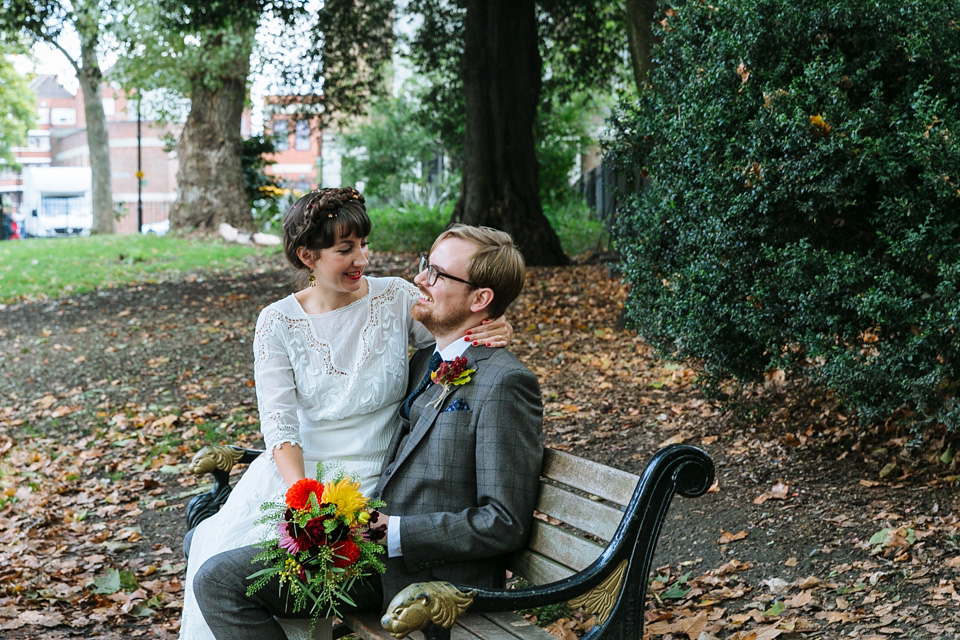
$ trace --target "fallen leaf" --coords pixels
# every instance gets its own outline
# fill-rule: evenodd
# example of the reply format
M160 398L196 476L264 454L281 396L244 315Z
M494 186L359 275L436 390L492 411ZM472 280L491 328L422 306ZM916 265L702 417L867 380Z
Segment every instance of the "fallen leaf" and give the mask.
M726 544L735 541L741 540L747 537L747 533L745 530L737 533L736 534L725 531L722 531L722 534L719 540L719 544Z
M773 487L753 500L753 504L762 504L770 499L786 500L788 498L789 490L789 484L778 483Z

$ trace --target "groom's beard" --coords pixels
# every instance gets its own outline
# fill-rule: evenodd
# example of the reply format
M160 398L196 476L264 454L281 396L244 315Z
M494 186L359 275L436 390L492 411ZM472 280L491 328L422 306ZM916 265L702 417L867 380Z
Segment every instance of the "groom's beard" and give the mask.
M447 336L462 326L470 316L471 312L468 308L458 307L451 310L446 313L439 312L435 309L423 306L418 302L412 308L412 317L420 322L435 336Z

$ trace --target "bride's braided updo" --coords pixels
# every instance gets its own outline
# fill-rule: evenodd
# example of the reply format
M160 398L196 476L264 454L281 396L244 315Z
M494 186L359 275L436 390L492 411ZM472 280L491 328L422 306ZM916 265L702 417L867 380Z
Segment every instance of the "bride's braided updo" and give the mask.
M297 249L302 246L314 251L333 246L342 238L355 234L359 238L365 238L370 235L371 224L364 205L365 200L357 190L351 187L315 189L299 199L288 211L283 221L284 237L284 251L291 264L298 269L308 269L297 255Z

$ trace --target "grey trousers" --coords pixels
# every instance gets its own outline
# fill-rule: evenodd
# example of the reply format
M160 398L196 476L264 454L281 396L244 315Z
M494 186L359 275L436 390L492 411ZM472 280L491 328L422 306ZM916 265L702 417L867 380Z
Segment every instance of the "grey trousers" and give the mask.
M276 583L269 583L248 598L246 591L251 581L246 577L265 567L250 562L260 550L255 546L248 546L219 554L206 561L199 569L194 580L194 590L201 611L214 636L219 640L286 640L286 636L275 618L309 618L309 610L293 613L287 606L292 604L292 598L288 598L285 590L281 591ZM381 612L383 608L382 586L379 576L371 576L350 594L356 604L355 608L344 604L338 608L343 612Z

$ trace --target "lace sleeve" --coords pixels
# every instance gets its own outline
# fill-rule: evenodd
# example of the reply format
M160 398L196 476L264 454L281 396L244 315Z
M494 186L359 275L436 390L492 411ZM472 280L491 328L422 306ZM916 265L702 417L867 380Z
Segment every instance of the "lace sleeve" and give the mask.
M296 385L293 370L283 340L284 325L282 316L275 310L268 308L260 314L254 339L254 373L262 433L264 438L266 450L271 451L285 442L302 446L297 411Z
M418 321L410 317L409 341L409 345L418 349L426 347L435 342L434 336ZM406 304L406 309L408 316L414 304L419 296L419 291L416 286L402 279L397 279L402 283L402 287Z

